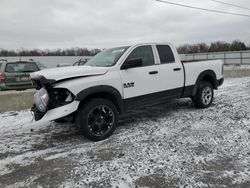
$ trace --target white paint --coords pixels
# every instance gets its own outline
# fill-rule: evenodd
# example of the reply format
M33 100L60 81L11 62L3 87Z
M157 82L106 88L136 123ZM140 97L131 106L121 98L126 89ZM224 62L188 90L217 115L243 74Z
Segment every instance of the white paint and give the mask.
M68 67L62 67L50 69L45 69L31 74L31 78L32 78L38 75L41 75L48 79L53 79L57 81L60 80L67 78L71 78L75 77L86 76L101 75L106 73L108 69L107 67L99 67L81 66L70 66Z

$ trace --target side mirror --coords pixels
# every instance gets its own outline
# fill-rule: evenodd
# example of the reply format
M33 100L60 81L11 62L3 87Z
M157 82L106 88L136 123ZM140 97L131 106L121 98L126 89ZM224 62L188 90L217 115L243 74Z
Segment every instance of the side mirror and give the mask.
M138 67L142 66L142 59L140 58L136 58L138 59L134 59L126 60L123 64L121 68L121 70L125 70L131 68Z

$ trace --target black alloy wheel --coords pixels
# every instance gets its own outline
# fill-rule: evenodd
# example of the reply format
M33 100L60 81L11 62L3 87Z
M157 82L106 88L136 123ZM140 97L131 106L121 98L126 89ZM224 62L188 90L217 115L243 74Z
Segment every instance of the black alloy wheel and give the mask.
M115 130L118 123L118 114L117 107L110 101L106 99L99 98L95 98L84 104L82 106L79 110L76 117L76 123L77 125L80 129L82 134L87 138L93 141L99 141L104 139L110 136L114 131Z
M104 105L100 105L93 108L93 110L89 113L88 118L88 129L92 134L96 136L100 136L104 135L111 130L112 127L114 123L114 112L108 107Z

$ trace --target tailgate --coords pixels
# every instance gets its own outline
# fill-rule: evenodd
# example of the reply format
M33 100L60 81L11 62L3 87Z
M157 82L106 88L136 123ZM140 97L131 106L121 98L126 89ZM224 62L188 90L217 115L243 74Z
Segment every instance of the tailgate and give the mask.
M5 85L9 87L13 87L25 85L30 85L32 84L30 78L29 73L5 73L6 77Z

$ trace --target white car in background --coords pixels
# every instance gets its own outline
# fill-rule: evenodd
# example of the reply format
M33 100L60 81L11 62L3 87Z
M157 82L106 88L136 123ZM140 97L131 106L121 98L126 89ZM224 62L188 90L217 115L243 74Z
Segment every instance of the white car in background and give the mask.
M86 62L91 58L82 58L80 59L76 62L72 65L74 66L81 66L86 64Z
M57 64L56 67L65 67L72 66L70 64L66 63L60 63L62 64Z

